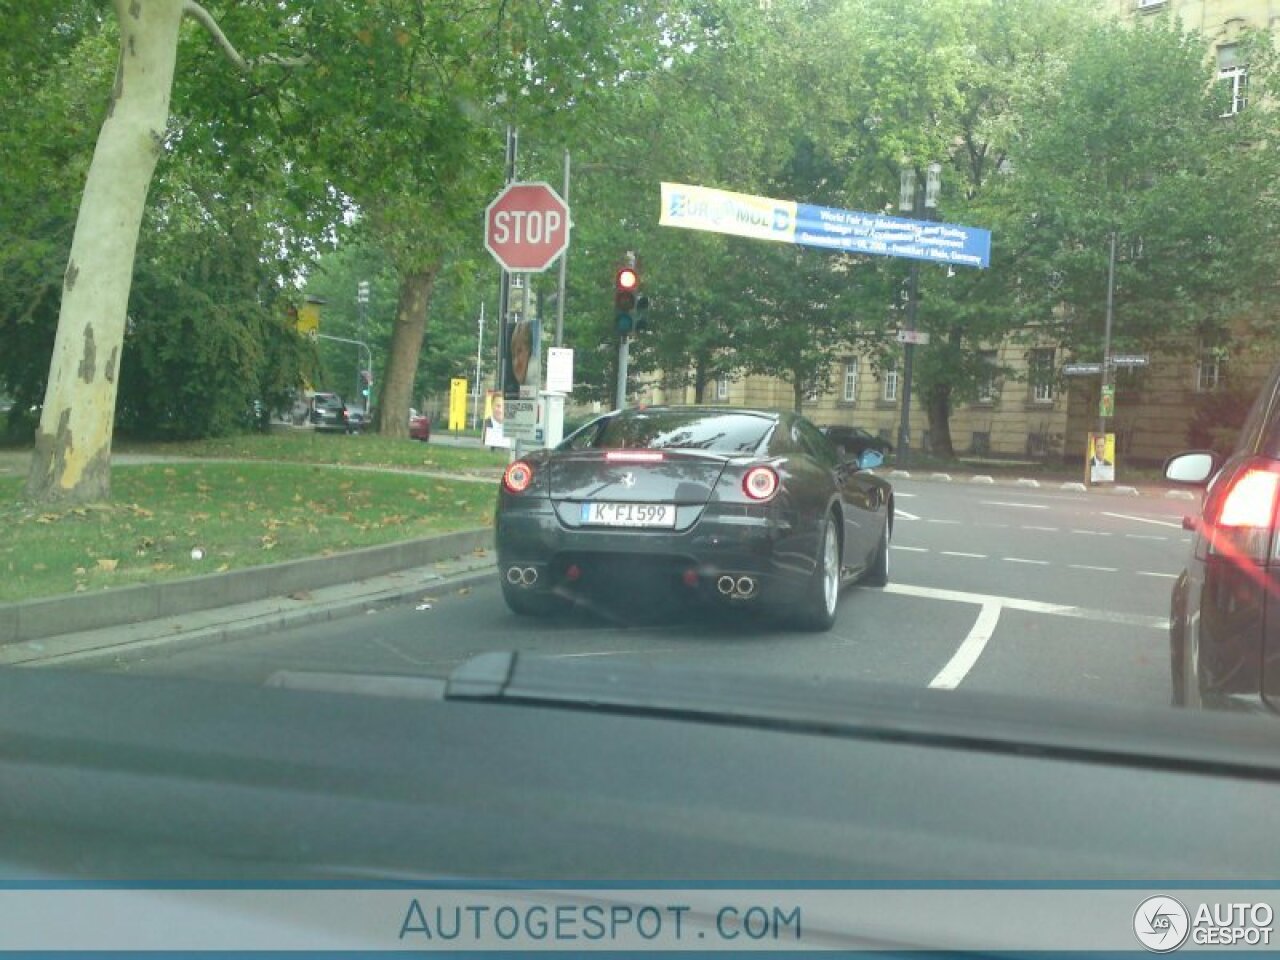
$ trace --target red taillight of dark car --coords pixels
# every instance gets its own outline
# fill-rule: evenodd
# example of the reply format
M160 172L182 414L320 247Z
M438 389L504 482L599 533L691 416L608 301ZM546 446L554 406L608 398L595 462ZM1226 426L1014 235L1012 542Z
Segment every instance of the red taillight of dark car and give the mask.
M511 494L519 494L527 490L533 480L533 469L526 461L518 460L509 465L503 474L502 483L505 489Z
M750 499L761 502L771 499L777 491L779 484L778 474L772 468L765 466L756 466L747 471L743 479L743 491Z
M1256 458L1243 463L1233 471L1220 477L1210 490L1205 502L1203 517L1205 538L1200 544L1209 556L1221 556L1238 562L1267 563L1274 557L1273 544L1278 493L1280 495L1280 463L1264 458Z

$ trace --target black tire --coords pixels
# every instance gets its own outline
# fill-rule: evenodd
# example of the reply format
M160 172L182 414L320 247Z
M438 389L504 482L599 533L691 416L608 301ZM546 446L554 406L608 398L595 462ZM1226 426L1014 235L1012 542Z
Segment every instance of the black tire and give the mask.
M862 578L862 584L873 587L884 587L889 583L890 557L889 551L890 543L890 524L887 520L871 564Z
M564 610L564 602L557 596L544 593L535 593L509 583L504 578L500 580L503 598L510 610L518 616L546 618Z
M801 629L812 632L827 632L834 626L839 597L840 579L840 546L838 528L834 515L828 513L824 521L813 575L796 613L795 622ZM834 578L831 570L834 563Z

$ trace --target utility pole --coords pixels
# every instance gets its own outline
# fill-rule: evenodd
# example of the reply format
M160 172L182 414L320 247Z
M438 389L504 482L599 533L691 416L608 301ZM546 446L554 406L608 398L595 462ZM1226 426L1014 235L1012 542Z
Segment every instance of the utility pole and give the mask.
M1108 418L1105 414L1104 401L1110 386L1114 391L1114 370L1111 347L1114 310L1114 277L1116 257L1117 234L1113 231L1110 237L1110 246L1103 351L1099 405L1098 432L1105 435L1108 431L1107 426Z
M901 172L899 210L910 213L913 219L933 220L936 211L940 186L941 163L932 163L928 166L925 187L922 196L914 167L904 167ZM910 460L910 413L913 383L913 366L915 343L909 339L904 346L903 377L897 460L900 465L907 466ZM919 296L919 260L912 258L909 268L906 320L906 328L909 333L914 333L917 321Z
M558 287L554 341L554 347L563 347L563 329L566 289L566 281L568 248L566 248L560 257L558 272ZM567 207L570 202L570 152L566 149L564 155L563 188L562 197Z
M358 340L362 342L366 341L366 331L367 313L370 296L370 282L363 280L358 282L357 289L357 298L359 321L359 335ZM357 371L355 396L361 396L364 382L363 372L358 369ZM366 419L372 399L371 395L364 404ZM357 361L359 365L360 358L358 353ZM369 368L371 377L373 371Z
M620 332L618 354L618 368L615 401L615 409L623 409L626 405L626 392L629 358L629 333L624 330ZM635 270L637 263L636 253L629 251L624 259L624 269Z
M480 401L482 389L482 354L484 333L485 305L483 300L480 305L478 342L474 384L475 384L474 392L472 418L472 430L476 428L479 417Z

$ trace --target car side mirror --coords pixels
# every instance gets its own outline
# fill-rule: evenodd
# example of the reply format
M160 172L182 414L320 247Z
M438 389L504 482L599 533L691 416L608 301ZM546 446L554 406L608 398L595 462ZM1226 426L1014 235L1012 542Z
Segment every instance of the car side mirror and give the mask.
M866 449L857 457L857 462L860 469L866 470L881 466L884 461L884 455L875 449Z
M1204 485L1217 471L1221 465L1220 457L1212 451L1191 451L1174 456L1166 461L1164 468L1165 479L1178 483L1194 485Z

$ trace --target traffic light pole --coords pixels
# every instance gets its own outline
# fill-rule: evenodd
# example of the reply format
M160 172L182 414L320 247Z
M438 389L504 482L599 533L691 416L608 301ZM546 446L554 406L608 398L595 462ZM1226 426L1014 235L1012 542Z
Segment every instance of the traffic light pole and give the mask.
M626 404L626 388L628 372L629 350L629 335L624 333L620 335L618 358L618 373L616 390L615 409L623 409Z

